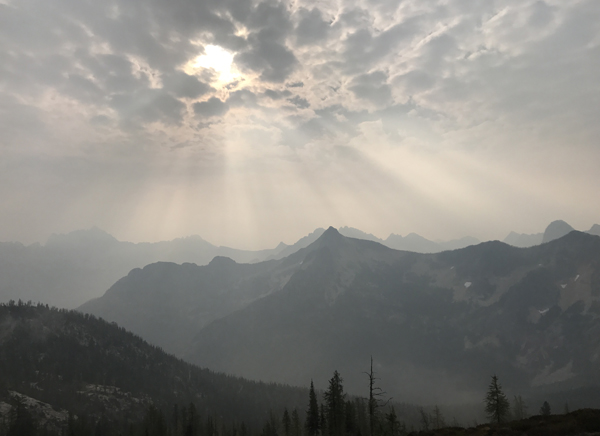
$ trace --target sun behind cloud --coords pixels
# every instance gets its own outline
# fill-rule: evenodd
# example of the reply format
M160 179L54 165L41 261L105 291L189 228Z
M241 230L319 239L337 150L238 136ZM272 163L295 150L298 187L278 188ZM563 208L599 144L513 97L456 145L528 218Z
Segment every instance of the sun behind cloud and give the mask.
M219 82L231 82L236 76L233 70L232 66L234 54L216 45L205 45L205 53L199 56L192 61L190 66L192 69L207 68L215 70L219 75Z

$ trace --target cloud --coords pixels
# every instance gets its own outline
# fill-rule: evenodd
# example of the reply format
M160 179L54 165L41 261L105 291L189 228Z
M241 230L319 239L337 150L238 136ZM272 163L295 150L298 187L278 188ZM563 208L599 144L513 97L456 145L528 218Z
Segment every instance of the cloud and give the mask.
M368 74L363 74L355 77L352 81L349 87L356 97L370 102L377 106L384 106L392 100L391 86L386 83L387 79L387 75L381 71L376 71Z
M278 90L266 89L263 94L272 100L280 100L283 98L290 96L292 93L288 90Z
M300 46L316 44L327 38L331 24L324 20L322 12L317 7L309 10L303 8L298 12L299 22L295 30L296 32L296 43Z
M247 21L247 25L251 32L247 39L247 48L235 55L234 62L243 69L260 73L261 80L268 82L282 83L294 71L298 62L294 54L286 45L286 39L292 28L289 12L283 3L261 2L255 9Z
M176 97L194 99L215 90L211 86L206 83L200 81L197 77L189 75L181 71L175 71L162 77L164 89L172 93Z
M300 109L305 109L311 106L310 105L310 104L306 99L296 95L296 96L286 99L295 106Z
M212 117L224 115L229 109L229 104L223 101L216 97L211 97L209 100L202 102L195 103L193 106L194 113L199 116L204 117Z
M346 174L348 168L334 159L353 155L353 165L381 165L416 160L425 168L428 164L416 157L455 153L462 165L489 169L505 158L511 181L488 181L493 192L515 192L510 183L534 184L516 156L536 162L541 185L551 186L558 169L552 156L579 155L582 164L599 161L597 139L600 135L597 73L600 69L600 11L595 0L568 1L506 0L501 7L492 2L392 0L314 1L285 2L276 0L172 1L108 0L104 2L13 0L0 7L0 162L13 169L3 180L16 191L0 198L6 204L16 204L31 194L20 189L20 180L30 180L41 189L57 178L112 199L106 180L85 181L88 171L63 171L75 157L101 173L106 169L125 186L147 186L128 167L133 161L147 180L174 187L173 174L214 174L215 179L198 189L225 185L220 176L225 161L253 182L238 180L223 197L239 188L249 190L234 203L215 205L231 211L259 200L273 179L282 180L281 186L302 186L305 203L329 219L338 205L337 216L357 216L361 214L339 198L354 198L356 190L314 184L316 167L324 173ZM231 80L193 66L207 45L218 45L233 54ZM587 168L564 182L571 192L587 193L599 183L597 174ZM575 217L592 216L591 207L577 206L570 197L546 198L541 187L531 199L546 204L569 204ZM442 200L432 195L430 186L416 178L413 186L450 208L449 203L470 207L461 189L450 190ZM441 188L454 187L450 171L433 173ZM64 196L62 206L77 215L78 205ZM0 220L0 229L19 228L19 219L12 223ZM461 184L482 186L480 174ZM28 216L47 215L31 206ZM515 206L505 202L495 205L501 211ZM278 214L277 198L267 205ZM384 194L371 200L388 204ZM404 177L392 167L392 179ZM387 223L387 231L403 232ZM206 216L219 226L223 220Z
M186 107L184 103L165 92L157 89L147 89L140 92L132 94L117 94L112 97L110 104L112 108L116 110L119 115L121 120L127 125L131 123L148 123L157 121L161 121L168 124L176 124L181 122Z

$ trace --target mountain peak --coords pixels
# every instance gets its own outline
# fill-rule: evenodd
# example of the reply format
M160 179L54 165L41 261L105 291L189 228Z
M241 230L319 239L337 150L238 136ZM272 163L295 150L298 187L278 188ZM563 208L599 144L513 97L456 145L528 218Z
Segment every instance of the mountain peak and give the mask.
M340 239L344 238L335 227L330 226L319 238L319 240L326 241L340 240Z
M344 245L344 241L347 239L335 228L331 226L326 230L325 230L321 236L312 244L316 247L327 247L332 248L336 247L338 248Z
M593 235L595 235L600 236L600 226L599 224L595 224L586 232Z
M563 237L575 229L563 220L557 220L550 223L546 229L543 236L542 242L546 243L551 241Z

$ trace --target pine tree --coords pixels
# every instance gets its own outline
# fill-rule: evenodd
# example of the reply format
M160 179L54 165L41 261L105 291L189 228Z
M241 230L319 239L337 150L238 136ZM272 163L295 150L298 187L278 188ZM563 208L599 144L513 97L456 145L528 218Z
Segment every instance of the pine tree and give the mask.
M492 375L492 380L489 386L487 395L485 400L486 406L485 410L487 415L491 422L499 424L507 420L510 412L510 404L499 383L496 375Z
M343 391L342 378L338 372L334 370L334 376L329 380L329 389L325 392L324 397L326 405L326 411L328 430L329 436L345 436L345 418L344 413L345 399L345 395Z
M291 436L301 436L301 427L299 415L297 409L294 409L291 416Z
M387 422L388 430L387 434L391 436L398 436L404 433L405 429L404 424L398 420L397 415L393 406L392 406L389 413L385 417Z
M544 402L540 409L540 415L544 416L548 416L551 415L551 409L549 403L546 401L544 401Z
M283 431L284 436L290 436L291 434L291 419L287 409L285 407L282 419L282 423Z
M308 409L306 413L306 417L305 426L308 436L317 436L321 427L319 412L319 407L314 387L313 381L311 380L309 395L309 404Z

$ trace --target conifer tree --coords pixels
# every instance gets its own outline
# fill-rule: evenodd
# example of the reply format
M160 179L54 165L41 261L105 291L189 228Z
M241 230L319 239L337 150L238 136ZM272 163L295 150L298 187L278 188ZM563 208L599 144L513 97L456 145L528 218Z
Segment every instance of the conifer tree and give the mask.
M336 370L329 382L329 387L324 395L326 406L326 410L328 430L328 434L331 436L345 436L345 418L344 414L345 402L345 395L343 391L342 378Z
M489 386L485 401L486 405L485 412L492 423L499 424L507 420L510 412L510 404L499 383L496 375L492 375L492 380Z
M318 435L321 425L319 413L319 406L317 401L317 397L314 389L314 385L312 379L311 381L309 396L309 402L308 409L306 415L306 419L305 426L308 436L314 436Z
M286 436L291 436L291 419L289 414L287 408L284 408L284 411L282 419L283 435Z
M297 409L294 409L291 416L291 436L301 436L301 428L299 415Z
M549 403L546 401L544 401L544 402L540 409L540 415L544 416L548 416L551 415L551 409Z

